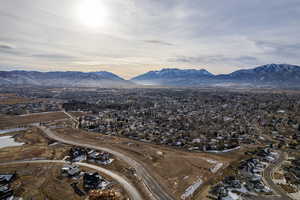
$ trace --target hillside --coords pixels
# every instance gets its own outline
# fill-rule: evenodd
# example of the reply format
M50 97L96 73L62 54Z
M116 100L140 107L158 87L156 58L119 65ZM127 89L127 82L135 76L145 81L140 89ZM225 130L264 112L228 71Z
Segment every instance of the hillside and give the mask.
M75 72L71 71L67 72L48 72L26 71L0 71L0 85L10 86L17 85L23 85L44 86L67 87L103 87L101 88L108 87L127 87L135 85L132 82L125 80L116 75L109 72L91 72L87 73L81 72Z

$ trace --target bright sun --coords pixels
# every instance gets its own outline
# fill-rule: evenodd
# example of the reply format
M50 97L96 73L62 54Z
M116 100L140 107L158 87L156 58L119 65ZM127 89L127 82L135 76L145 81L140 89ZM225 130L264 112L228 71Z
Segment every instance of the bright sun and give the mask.
M79 6L79 18L81 22L82 23L87 26L92 27L99 27L105 25L106 21L107 23L108 12L107 8L101 2L101 0L84 0Z

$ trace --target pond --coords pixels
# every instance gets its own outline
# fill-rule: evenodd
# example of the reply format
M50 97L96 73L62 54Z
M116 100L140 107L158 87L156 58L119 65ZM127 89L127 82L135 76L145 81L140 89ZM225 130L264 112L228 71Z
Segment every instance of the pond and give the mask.
M8 133L22 131L27 130L27 128L13 128L15 129L10 129L0 130L0 135L3 134L7 134Z
M21 146L25 143L20 143L15 141L15 139L11 136L4 136L0 137L0 148L9 147Z

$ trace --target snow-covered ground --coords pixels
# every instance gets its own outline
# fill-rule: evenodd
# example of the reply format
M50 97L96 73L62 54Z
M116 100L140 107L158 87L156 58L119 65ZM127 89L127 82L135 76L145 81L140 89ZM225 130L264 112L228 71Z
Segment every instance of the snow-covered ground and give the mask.
M23 131L28 129L26 128L15 128L13 129L8 129L0 130L0 134L4 134L14 132Z
M1 137L0 138L0 148L9 147L17 146L21 146L25 143L20 143L15 141L15 139L11 136L3 136Z
M240 196L235 193L234 193L230 191L229 191L227 196L222 199L225 200L239 200L242 198Z
M186 189L184 193L182 194L181 199L184 200L192 196L198 188L202 185L203 181L200 177L199 179Z
M48 114L61 112L59 111L49 111L51 112L46 112L32 113L20 115L18 115L22 117L26 116L39 115Z
M289 195L295 200L299 200L300 198L300 191L296 193L290 193Z
M244 194L248 193L249 194L250 194L248 190L246 189L244 184L243 183L241 188L230 188L228 191L228 195L222 199L227 200L242 200L242 198L237 192ZM233 192L234 191L236 192Z
M112 163L114 160L115 159L109 159L103 162L99 161L93 161L99 164L107 165Z
M213 173L217 173L215 172L219 171L219 169L221 169L223 165L223 163L218 163L212 168L210 168L210 171Z
M287 183L285 178L281 179L273 179L273 182L277 184L286 184Z
M215 164L214 167L211 167L210 170L212 173L216 173L220 169L223 167L223 163L219 162L215 160L210 159L206 159L207 162L211 164Z
M211 159L205 159L208 163L213 164L217 164L218 162L218 161Z
M237 150L241 148L239 145L238 147L237 147L230 149L222 150L224 151L210 150L209 150L205 152L212 153L225 153Z

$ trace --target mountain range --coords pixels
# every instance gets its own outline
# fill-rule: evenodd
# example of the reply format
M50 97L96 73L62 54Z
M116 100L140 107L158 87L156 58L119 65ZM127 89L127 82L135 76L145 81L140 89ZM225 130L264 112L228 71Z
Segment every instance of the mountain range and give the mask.
M257 86L270 86L275 87L279 86L287 87L292 86L296 86L300 85L300 67L295 65L281 64L269 64L250 69L244 69L233 72L229 74L214 75L204 69L198 70L191 70L169 69L163 69L159 71L151 71L133 78L132 81L138 84L151 85L181 86L198 86L203 85L228 86L232 85Z
M167 68L159 71L151 71L133 78L133 79L130 80L138 84L145 85L156 85L177 86L190 86L197 85L205 81L210 79L215 76L203 68L200 70L190 69L185 70L172 68Z
M193 78L197 78L203 76L212 76L214 75L204 69L198 70L194 69L190 69L184 70L173 68L168 68L158 71L151 71L133 78L133 80L141 80L149 78L156 79L175 78L189 77Z
M136 85L130 81L124 79L112 73L103 71L97 72L87 72L89 73L72 71L62 72L48 72L26 71L0 71L0 85L8 86L19 85L45 86L64 87L98 87L102 88L117 87L131 87Z
M128 87L139 87L143 85L167 86L180 87L216 86L243 86L258 87L262 86L273 87L300 87L300 67L295 65L281 64L269 64L250 69L243 69L227 74L215 75L204 69L197 70L195 69L184 69L168 68L157 71L151 71L133 78L130 80L126 80L112 73L104 71L96 72L78 72L74 71L60 72L48 72L26 71L0 71L0 86L28 85L39 86L70 87L98 87L102 88L117 87L125 88Z

